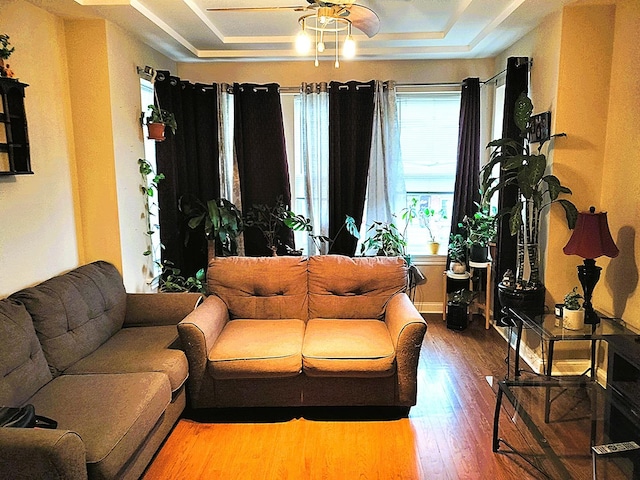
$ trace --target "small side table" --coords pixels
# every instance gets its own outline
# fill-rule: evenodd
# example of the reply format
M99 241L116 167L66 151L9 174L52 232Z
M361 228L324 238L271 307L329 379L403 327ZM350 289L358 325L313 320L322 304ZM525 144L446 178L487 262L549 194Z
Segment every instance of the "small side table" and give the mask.
M471 272L471 277L472 279L476 269L486 269L486 276L485 299L483 303L478 303L476 300L476 306L484 310L485 322L485 328L490 329L491 313L491 280L492 262L481 262L483 263L469 261L469 265Z

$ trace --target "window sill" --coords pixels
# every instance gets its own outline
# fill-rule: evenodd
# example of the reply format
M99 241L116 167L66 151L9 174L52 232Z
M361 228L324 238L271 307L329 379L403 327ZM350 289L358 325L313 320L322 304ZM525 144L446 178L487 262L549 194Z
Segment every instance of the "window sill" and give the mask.
M416 254L412 254L411 257L413 264L420 266L440 266L444 267L446 265L447 255Z

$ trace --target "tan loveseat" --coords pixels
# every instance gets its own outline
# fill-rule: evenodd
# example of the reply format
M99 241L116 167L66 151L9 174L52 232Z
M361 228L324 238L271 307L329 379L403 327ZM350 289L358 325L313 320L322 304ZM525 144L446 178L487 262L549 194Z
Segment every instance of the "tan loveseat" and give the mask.
M112 264L95 262L16 293L0 302L0 406L20 406L26 403L34 404L37 413L58 421L57 430L8 428L0 428L0 479L134 479L140 476L184 409L186 396L184 386L188 373L188 364L184 352L180 350L176 324L192 310L200 296L196 294L126 294L120 274Z
M195 408L254 406L338 406L362 405L410 407L416 403L417 367L421 344L426 331L426 323L406 295L407 267L403 259L387 257L361 258L328 255L309 257L233 257L212 259L207 272L207 284L211 295L177 326L189 363L190 375L187 385L191 406Z

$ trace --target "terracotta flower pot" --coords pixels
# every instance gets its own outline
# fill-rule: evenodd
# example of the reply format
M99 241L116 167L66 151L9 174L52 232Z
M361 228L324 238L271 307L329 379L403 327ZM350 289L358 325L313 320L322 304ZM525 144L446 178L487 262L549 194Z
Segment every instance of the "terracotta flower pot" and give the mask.
M148 138L157 141L164 141L165 139L164 133L165 129L165 124L161 123L147 123L148 133Z

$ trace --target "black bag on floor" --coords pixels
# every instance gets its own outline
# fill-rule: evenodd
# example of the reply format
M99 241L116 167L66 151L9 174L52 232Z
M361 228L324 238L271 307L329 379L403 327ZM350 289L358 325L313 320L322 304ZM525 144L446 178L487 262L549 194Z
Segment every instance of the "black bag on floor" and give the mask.
M0 406L0 427L29 428L46 428L53 429L57 428L57 422L47 417L36 415L35 408L32 404L27 404L21 407L8 407Z

